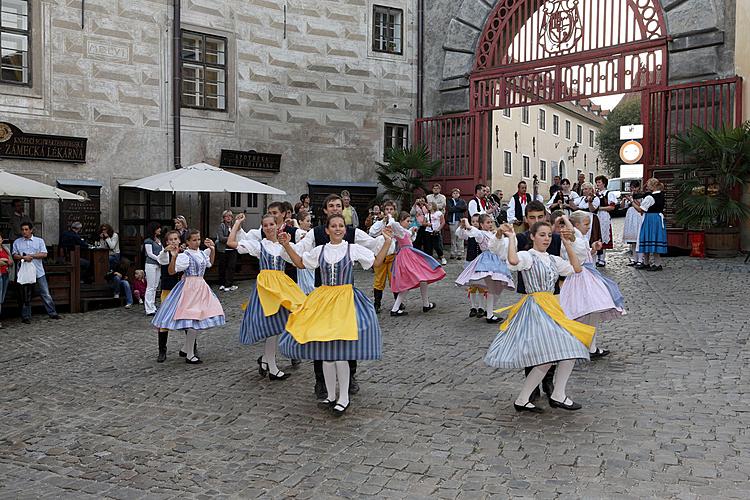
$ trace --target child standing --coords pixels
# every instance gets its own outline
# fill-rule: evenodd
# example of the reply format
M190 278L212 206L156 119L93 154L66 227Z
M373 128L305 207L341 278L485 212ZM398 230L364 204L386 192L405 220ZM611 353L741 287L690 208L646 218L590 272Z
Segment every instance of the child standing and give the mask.
M169 272L169 265L171 258L171 254L175 252L179 253L182 242L182 238L179 230L172 230L167 232L164 239L166 245L162 250L157 257L157 261L161 267L160 272L160 284L161 292L160 303L164 304L171 291L181 279L183 273L177 273L172 276ZM158 328L158 348L159 352L157 362L163 363L166 359L169 328ZM186 357L187 353L181 349L179 352L180 357ZM194 352L197 356L197 339L194 345Z
M200 251L200 232L194 229L188 231L186 242L187 249L182 253L178 253L174 248L169 248L170 260L168 273L184 272L183 278L173 289L154 317L152 324L158 328L175 330L184 329L188 330L185 340L186 364L197 364L203 362L194 353L194 343L200 330L204 330L225 324L225 316L220 302L203 277L207 268L212 266L215 258L214 241L207 238L203 241L207 250Z
M315 286L315 278L314 271L306 269L297 269L297 284L305 294L311 293ZM302 212L298 213L296 218L300 230L305 234L311 230L312 224L312 217L310 213L303 210ZM300 238L304 237L301 234Z
M146 276L145 271L139 269L134 272L134 280L132 288L133 299L139 303L137 304L144 304L144 298L146 294L147 287Z
M376 257L368 248L344 241L347 231L346 221L342 215L329 213L325 228L330 242L316 247L300 256L290 244L289 238L283 235L280 241L289 256L298 268L320 269L322 284L306 297L304 304L290 315L285 331L280 340L279 346L283 355L296 359L321 360L327 396L318 404L325 409L332 408L334 416L341 417L349 406L350 360L375 360L381 358L382 346L381 332L373 304L364 294L353 286L353 264L356 260L367 270L374 264L382 265L391 243L391 230L387 228L383 231L384 244ZM338 382L338 397L335 391Z
M442 239L442 230L445 225L445 218L443 212L439 210L436 203L434 202L428 204L429 209L428 224L426 228L425 243L425 253L431 257L435 252L442 265L446 265L447 261L444 257L444 251Z
M469 237L475 238L482 251L464 270L455 281L458 286L480 286L487 290L487 299L486 322L491 323L497 323L502 320L494 314L494 308L495 300L505 288L515 289L511 275L506 262L500 255L505 255L507 251L507 241L502 237L498 242L494 229L494 220L489 214L482 214L478 216L481 230L470 226L467 219L462 220L463 229ZM488 252L491 244L493 247L493 251Z
M643 219L643 215L639 211L633 204L640 192L641 183L637 179L630 182L629 188L630 194L625 196L622 204L629 207L626 213L622 238L624 243L628 244L629 248L629 261L628 266L635 266L639 261L636 250L637 241Z
M546 253L552 238L552 228L548 222L537 222L529 230L534 247L528 251L517 252L513 227L505 223L501 228L502 233L508 237L508 263L510 268L523 274L527 294L517 303L502 310L509 310L509 317L500 327L500 332L492 343L484 359L487 365L496 368L515 369L532 367L514 404L515 410L542 413L542 409L530 402L531 394L538 386L553 363L559 363L554 378L554 389L549 398L550 406L570 410L580 409L581 405L572 401L566 394L566 385L577 359L589 359L588 346L594 334L594 328L567 318L553 294L555 284L560 275L569 276L582 270L573 250L567 229L561 231L563 244L570 257L570 262Z
M667 233L663 215L666 201L663 191L663 185L657 178L650 178L646 184L646 190L652 192L639 203L634 200L634 205L644 213L644 218L640 229L638 243L638 252L645 255L650 265L644 265L639 267L651 271L659 271L663 269L661 263L661 255L667 253Z
M465 255L464 269L483 252L475 238L468 236L468 230L463 228L463 219L460 220L456 229L456 237L466 242L465 246L466 250ZM469 313L469 317L476 317L481 318L485 317L486 311L480 306L485 305L482 299L486 300L487 290L479 286L469 285L467 289L471 307ZM479 220L480 214L473 214L470 219L472 227L479 229Z
M577 204L579 209L587 212L591 223L589 231L583 236L591 243L601 240L601 231L599 219L596 214L597 214L600 204L600 200L595 194L593 184L586 182L581 185L582 194L578 199L578 203Z
M409 313L400 308L407 291L419 287L423 303L423 312L427 312L435 308L435 304L429 301L427 286L431 283L441 280L445 277L445 272L438 261L430 255L414 248L412 244L413 231L409 230L411 215L406 212L401 212L398 222L389 217L388 226L392 229L397 245L397 251L393 265L393 278L391 284L393 292L398 294L390 314L392 316L402 316Z
M392 246L382 265L374 265L375 278L374 276L373 290L374 302L376 312L380 312L382 304L383 293L387 282L391 284L391 287L394 294L394 301L396 298L396 293L392 286L392 273L393 263L395 259L395 241L393 241ZM396 213L396 204L392 200L388 200L383 203L383 217L373 222L369 230L369 234L372 238L376 238L381 235L383 230L387 225L389 218L395 217Z
M285 262L282 256L283 248L278 239L278 229L274 216L267 213L262 219L263 239L248 237L237 242L237 234L246 217L242 213L237 216L227 240L227 247L236 248L239 254L248 254L258 258L260 265L260 272L246 308L240 330L240 343L245 344L253 344L263 341L265 346L263 355L257 359L259 373L262 378L268 376L270 380L285 380L289 375L281 371L276 365L277 336L284 332L290 311L300 307L306 296L293 280L285 274Z

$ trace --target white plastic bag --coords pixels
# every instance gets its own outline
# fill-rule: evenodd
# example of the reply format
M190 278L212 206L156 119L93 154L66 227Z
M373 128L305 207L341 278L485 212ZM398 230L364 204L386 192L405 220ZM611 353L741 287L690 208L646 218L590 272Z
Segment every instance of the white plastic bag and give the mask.
M36 269L33 263L29 262L23 261L17 274L16 278L18 283L22 285L25 284L34 284L36 281Z

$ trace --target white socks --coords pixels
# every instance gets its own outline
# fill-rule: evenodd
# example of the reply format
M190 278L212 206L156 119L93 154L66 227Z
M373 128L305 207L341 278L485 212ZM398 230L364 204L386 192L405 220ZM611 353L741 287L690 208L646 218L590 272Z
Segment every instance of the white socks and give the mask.
M488 292L487 294L486 303L486 317L491 319L494 315L494 311L495 295L492 294Z
M263 363L267 364L270 374L277 376L283 376L284 374L279 369L276 364L276 354L277 348L278 336L273 336L265 340L264 354L262 360Z
M554 376L554 389L551 397L556 401L563 403L566 401L566 385L575 365L575 360L571 359L559 361Z
M195 356L194 349L195 341L197 337L197 331L194 329L188 329L185 338L185 343L183 349L187 356L186 357L187 360L192 360Z
M515 403L520 406L526 405L529 401L531 394L539 385L552 364L547 364L535 366L528 375Z
M479 305L478 293L477 292L470 292L469 295L471 306L471 308L476 309L480 306Z
M420 282L420 291L423 304L424 307L429 307L430 305L428 294L428 286L426 282Z
M397 312L399 309L407 292L408 291L403 291L405 292L400 292L395 300L394 304L391 310L393 312Z
M327 393L327 399L330 401L335 401L339 404L345 407L349 405L349 393L350 369L348 361L323 361L323 371ZM336 386L337 380L339 391L338 398L336 398Z

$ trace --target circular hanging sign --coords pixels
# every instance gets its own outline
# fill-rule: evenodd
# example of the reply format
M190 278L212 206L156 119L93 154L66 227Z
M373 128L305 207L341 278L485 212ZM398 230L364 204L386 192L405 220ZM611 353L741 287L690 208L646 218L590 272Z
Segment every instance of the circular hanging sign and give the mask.
M620 149L620 157L622 161L628 164L633 164L637 162L642 158L643 154L643 148L641 144L637 141L633 140L629 140L622 145Z

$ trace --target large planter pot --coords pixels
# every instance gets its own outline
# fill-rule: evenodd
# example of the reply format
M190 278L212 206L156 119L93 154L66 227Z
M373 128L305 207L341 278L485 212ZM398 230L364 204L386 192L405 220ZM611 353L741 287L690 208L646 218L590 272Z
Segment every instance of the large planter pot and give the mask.
M713 228L705 230L705 252L707 257L714 258L729 258L734 257L738 254L740 235L740 229L737 227L731 227L727 228Z

